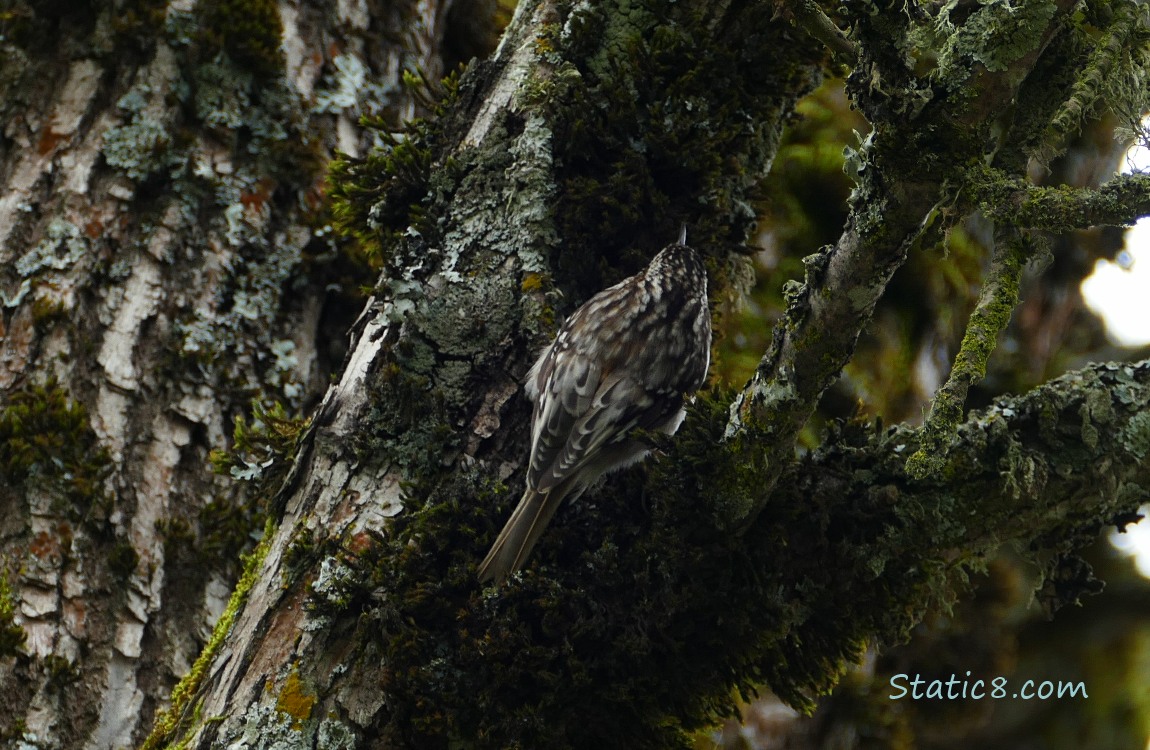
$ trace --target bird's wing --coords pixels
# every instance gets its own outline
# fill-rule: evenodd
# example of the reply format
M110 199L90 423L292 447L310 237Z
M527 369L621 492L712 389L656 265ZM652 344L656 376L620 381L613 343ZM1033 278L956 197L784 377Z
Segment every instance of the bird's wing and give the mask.
M539 478L548 473L563 450L569 434L578 420L590 407L602 378L601 368L595 360L570 345L562 334L540 358L533 389L537 395L533 416L531 454L527 486L546 491L538 487Z
M630 376L609 372L602 380L584 409L574 414L563 407L562 432L551 433L547 461L539 461L541 471L535 488L544 492L577 473L590 463L599 463L601 472L613 466L603 453L612 450L612 444L623 442L634 429L656 429L662 426L682 407L682 394L658 394L650 392Z

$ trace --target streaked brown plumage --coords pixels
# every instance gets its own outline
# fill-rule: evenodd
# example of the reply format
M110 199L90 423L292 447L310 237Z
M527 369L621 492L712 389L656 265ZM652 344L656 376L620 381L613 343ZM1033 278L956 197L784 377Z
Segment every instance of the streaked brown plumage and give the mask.
M684 416L683 401L703 384L709 364L711 333L705 270L697 253L686 245L685 228L678 242L662 250L643 271L595 295L565 321L554 341L544 350L528 374L524 389L534 404L530 458L525 493L479 569L479 580L500 582L521 568L563 500L580 494L601 475L643 459L650 447L632 436L636 429L674 433Z

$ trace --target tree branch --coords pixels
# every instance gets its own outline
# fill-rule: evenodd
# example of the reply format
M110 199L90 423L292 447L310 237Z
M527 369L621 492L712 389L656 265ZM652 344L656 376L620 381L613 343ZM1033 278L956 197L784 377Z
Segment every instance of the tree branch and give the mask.
M901 642L929 609L952 602L966 586L967 575L1005 543L1049 573L1066 554L1096 538L1100 527L1129 522L1150 493L1150 366L1150 360L1134 364L1100 364L1066 374L1021 396L1005 397L961 424L939 471L919 480L908 474L905 458L922 445L923 430L899 426L877 433L859 424L831 435L816 452L789 466L771 495L765 512L752 524L736 557L754 582L747 596L776 597L771 604L725 606L725 616L757 615L762 631L788 634L744 659L761 660L773 691L792 705L807 705L828 665L849 657L851 643L886 644ZM1095 585L1085 579L1060 582L1062 602L1067 604ZM702 472L697 503L723 480ZM702 581L701 590L715 585L715 581ZM677 453L668 462L685 460Z
M1098 226L1129 226L1141 218L1150 215L1150 174L1135 174L1119 175L1097 188L1051 187L1038 187L998 174L980 180L972 185L973 199L982 213L996 223L1005 223L1021 228L1061 232Z
M905 468L905 455L923 445L925 429L896 426L858 445L854 438L838 435L789 471L783 497L822 498L849 513L879 511L873 500L878 487L884 503L897 499L890 518L898 518L907 543L925 557L961 549L970 560L1008 541L1025 543L1076 536L1075 531L1089 528L1092 536L1111 517L1133 512L1150 497L1150 388L1150 359L1135 363L1104 363L1069 372L1020 396L999 397L991 407L972 414L958 427L941 469L920 480ZM858 550L860 558L882 551L873 548ZM859 502L870 507L861 511L854 509Z
M947 381L937 392L923 430L923 435L919 449L907 461L907 471L911 476L922 478L940 469L943 464L946 443L953 437L962 415L969 388L985 376L988 360L996 345L998 336L1005 330L1018 301L1018 292L1023 268L1029 256L1030 243L1013 228L996 231L996 244L991 264Z
M755 445L767 445L765 456L755 458L765 468L759 482L768 488L774 485L793 448L794 439L821 397L849 361L860 333L888 282L944 197L944 185L962 182L958 166L983 159L995 113L1005 110L1050 40L1060 29L1075 2L1060 0L1049 15L1018 14L1004 5L982 6L953 36L939 60L939 85L931 92L904 67L896 51L908 35L906 19L897 11L871 17L861 12L857 20L863 59L847 84L856 101L871 121L879 124L857 156L859 176L847 225L836 246L809 259L805 284L790 295L787 313L776 329L775 338L751 380L732 404L727 439L749 432ZM762 497L724 498L735 527L743 527L762 510ZM986 51L1010 47L1011 59L989 61Z
M1128 98L1144 99L1143 93L1115 90L1115 81L1124 81L1124 76L1114 76L1115 69L1123 64L1131 53L1131 49L1139 46L1135 35L1145 34L1145 26L1150 23L1150 8L1140 3L1118 3L1113 6L1113 20L1103 36L1092 45L1093 50L1085 68L1075 79L1070 94L1060 109L1051 119L1045 133L1041 157L1045 163L1063 153L1072 136L1080 132L1084 122L1095 113L1099 100L1108 99L1106 104L1119 113L1125 110ZM1142 114L1136 111L1135 120Z
M842 30L830 20L814 0L801 0L797 3L793 3L789 9L798 24L811 36L821 42L834 52L846 58L847 62L853 62L858 56L858 47L846 37Z

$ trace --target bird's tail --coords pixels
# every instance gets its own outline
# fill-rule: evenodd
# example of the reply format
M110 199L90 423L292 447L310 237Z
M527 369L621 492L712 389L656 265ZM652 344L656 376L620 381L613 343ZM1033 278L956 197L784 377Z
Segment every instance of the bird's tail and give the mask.
M554 490L542 493L528 488L487 555L478 568L478 578L480 582L494 581L500 584L524 565L528 556L551 520L563 498L561 493Z

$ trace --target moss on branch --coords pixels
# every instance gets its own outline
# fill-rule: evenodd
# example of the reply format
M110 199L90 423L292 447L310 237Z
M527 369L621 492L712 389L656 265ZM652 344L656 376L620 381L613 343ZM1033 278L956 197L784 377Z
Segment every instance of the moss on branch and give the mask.
M1045 141L1049 145L1042 151L1042 158L1047 161L1063 151L1071 138L1079 133L1085 123L1102 105L1122 114L1131 111L1139 118L1150 96L1145 87L1131 81L1132 58L1148 55L1147 44L1150 40L1150 9L1143 3L1118 2L1105 4L1112 20L1099 39L1093 42L1089 59L1076 75L1069 95L1047 125Z
M84 511L107 502L103 481L112 468L111 458L100 445L91 427L86 408L55 380L51 379L43 385L29 385L12 392L0 409L0 498L5 488L17 488L30 482L51 488L65 500L73 511Z
M207 51L225 51L237 62L262 78L270 78L282 73L284 64L281 42L283 31L277 4L272 0L208 0L197 5L199 16L199 40Z
M22 626L17 623L16 616L18 600L12 589L9 578L10 574L6 567L0 567L0 659L5 659L19 654L26 641L27 635Z
M860 63L848 80L848 94L876 127L853 158L858 174L847 227L805 292L794 296L774 341L752 379L733 405L729 437L747 429L769 437L767 463L777 467L763 477L769 487L788 460L792 441L853 354L860 333L891 278L942 207L954 205L970 165L985 163L996 145L996 120L1011 107L1018 91L1069 18L1074 2L1060 0L1018 8L1002 3L985 3L957 23L948 16L938 22L948 29L933 69L925 77L909 67L906 53L916 35L929 33L924 24L892 6L887 10L856 11L856 33L861 45ZM740 528L763 507L758 503L732 525ZM866 3L847 3L851 10Z
M937 392L925 425L919 448L907 461L907 474L917 479L925 478L943 465L946 445L954 436L963 415L963 410L969 388L984 378L990 356L996 346L998 337L1006 328L1017 304L1022 270L1031 253L1031 239L1007 228L996 233L995 251L975 308L971 313L964 336L947 381Z
M1016 227L1061 232L1098 226L1129 226L1142 217L1150 215L1150 174L1129 174L1117 176L1097 188L1053 187L1038 187L989 170L980 170L980 174L971 181L972 198L983 214L995 221Z

